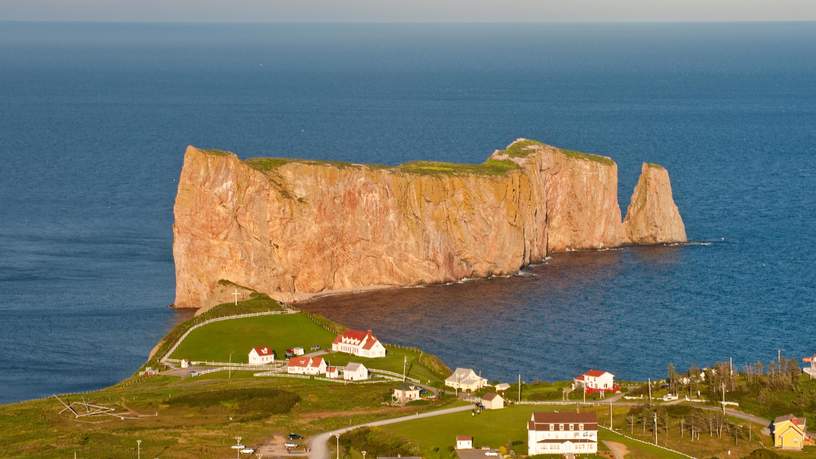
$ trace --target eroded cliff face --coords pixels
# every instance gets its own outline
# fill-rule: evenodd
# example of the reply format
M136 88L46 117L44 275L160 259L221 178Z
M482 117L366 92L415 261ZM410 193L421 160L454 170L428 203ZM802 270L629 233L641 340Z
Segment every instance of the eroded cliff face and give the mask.
M631 244L650 244L674 242L685 242L687 238L684 225L679 210L673 200L672 190L668 172L664 167L656 164L644 163L641 170L641 175L633 193L624 223L624 227L627 239Z
M668 197L662 195L666 186L649 176L644 210L636 210L635 223L622 223L617 197L617 165L609 158L566 151L536 142L521 139L494 153L482 166L427 162L411 163L390 168L385 167L265 158L242 161L232 153L206 151L190 146L186 152L175 205L174 250L177 286L176 307L202 307L223 296L223 280L262 292L282 301L304 300L316 295L459 280L463 278L513 274L526 264L543 260L549 252L612 247L629 243L630 228L638 243L677 241L676 223L682 224L668 188ZM670 230L659 219L670 216ZM660 208L670 204L674 212Z

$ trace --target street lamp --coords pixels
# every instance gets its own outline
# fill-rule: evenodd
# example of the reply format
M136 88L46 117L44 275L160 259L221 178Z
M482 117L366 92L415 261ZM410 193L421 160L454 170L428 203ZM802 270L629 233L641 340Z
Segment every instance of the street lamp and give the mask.
M237 436L233 438L236 440L236 444L233 448L237 449L236 450L236 457L240 459L240 451L242 448L241 441L242 437L241 436Z
M137 440L137 459L140 459L140 446L142 442L142 440Z
M340 455L339 454L340 450L339 445L339 433L337 434L335 434L336 440L336 458L339 459Z

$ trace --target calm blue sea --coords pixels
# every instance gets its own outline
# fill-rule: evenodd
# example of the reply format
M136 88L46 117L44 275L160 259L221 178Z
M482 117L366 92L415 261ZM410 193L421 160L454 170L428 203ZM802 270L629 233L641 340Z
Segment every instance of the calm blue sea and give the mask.
M734 357L736 364L774 357L778 348L791 357L815 352L816 234L816 24L431 25L193 25L0 23L0 402L105 386L135 371L155 342L182 316L167 307L173 298L172 206L184 149L187 144L231 149L245 156L267 154L391 164L414 159L477 161L520 136L615 157L620 167L622 207L626 205L643 160L666 164L693 245L559 256L519 277L333 299L309 306L355 326L371 326L386 340L419 345L442 356L451 366L472 365L491 378L566 378L590 366L606 368L627 379L661 375L670 360L681 367Z

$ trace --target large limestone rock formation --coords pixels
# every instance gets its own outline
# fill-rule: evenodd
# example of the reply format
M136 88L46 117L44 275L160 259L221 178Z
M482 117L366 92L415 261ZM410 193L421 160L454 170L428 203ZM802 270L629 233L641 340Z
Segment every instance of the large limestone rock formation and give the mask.
M521 138L480 165L419 162L390 167L269 158L242 160L232 153L203 150L190 146L186 152L175 205L174 248L177 290L176 307L202 307L223 296L225 281L264 293L284 301L299 301L318 295L515 273L526 264L543 260L548 253L619 246L630 242L647 243L685 241L685 232L671 194L668 177L650 173L641 193L642 176L635 193L645 204L635 208L631 222L623 223L617 197L617 165L609 158L564 150Z
M687 240L684 224L679 211L673 200L671 184L667 170L659 165L651 163L643 163L641 174L632 196L627 212L624 224L627 240L633 244L652 244L670 242L683 242Z

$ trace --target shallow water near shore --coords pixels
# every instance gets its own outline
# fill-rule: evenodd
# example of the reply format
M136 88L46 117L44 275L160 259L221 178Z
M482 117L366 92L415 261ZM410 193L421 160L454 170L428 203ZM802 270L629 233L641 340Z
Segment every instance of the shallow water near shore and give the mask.
M665 164L690 238L700 243L671 247L650 247L557 255L521 276L327 298L305 305L351 326L373 328L383 340L423 346L453 366L473 366L494 379L568 378L589 366L602 366L626 379L661 376L669 360L681 367L734 357L736 364L774 357L778 348L791 357L813 353L816 241L816 62L813 58L816 24L303 25L57 24L0 23L0 384L0 403L110 385L134 372L167 329L190 314L173 311L172 206L186 144L233 150L242 156L273 155L390 164L420 159L477 162L522 135L565 147L612 156L619 165L621 207L625 210L643 160Z

